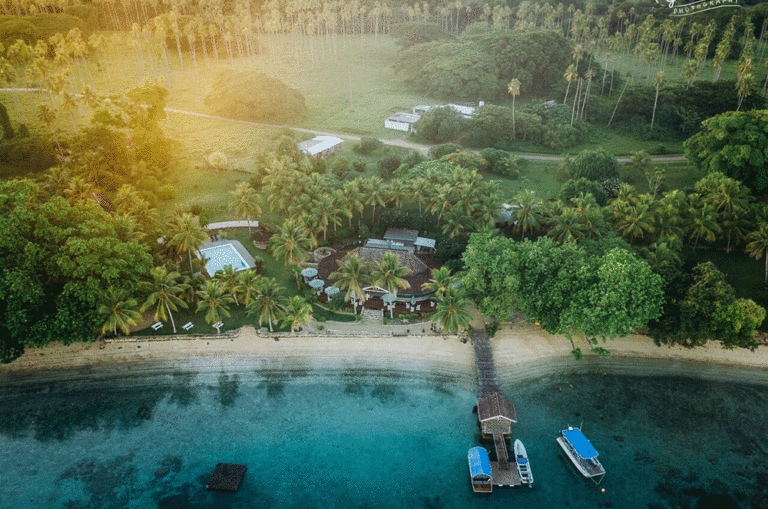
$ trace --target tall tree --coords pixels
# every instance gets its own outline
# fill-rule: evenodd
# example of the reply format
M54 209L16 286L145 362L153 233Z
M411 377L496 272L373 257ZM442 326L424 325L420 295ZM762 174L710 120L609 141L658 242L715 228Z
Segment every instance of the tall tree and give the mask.
M281 294L284 290L273 278L262 278L258 293L252 302L246 307L246 311L249 316L254 315L258 315L258 322L260 327L264 321L268 322L270 332L273 332L273 322L279 320L285 310L285 299Z
M137 325L141 318L141 313L137 310L138 304L137 300L129 296L126 292L113 289L109 289L104 296L104 302L99 305L97 311L103 317L104 322L101 328L102 334L111 331L116 336L119 328L126 335L130 335L130 327Z
M217 280L206 280L201 289L196 292L197 298L197 312L205 311L205 319L206 323L211 324L221 322L224 317L229 317L231 314L229 310L229 305L233 303L233 299L229 292L221 286Z
M754 258L759 259L765 257L765 282L768 283L768 222L760 222L757 229L747 235L747 239L748 243L745 250Z
M233 199L228 206L237 216L248 221L249 236L251 233L251 223L256 216L262 213L262 209L260 204L258 195L255 190L249 183L243 182L238 185L235 191L231 192Z
M406 289L410 288L410 284L404 277L412 272L410 268L401 264L400 259L394 252L386 252L376 264L371 275L374 284L383 288L396 297L398 289ZM393 315L393 310L391 309L391 316Z
M371 281L370 273L371 267L368 263L364 262L357 253L353 253L345 259L337 261L338 269L329 275L330 279L335 279L334 285L345 291L345 300L352 302L355 313L357 313L357 305L358 301L363 305L365 301L365 292L363 288L368 285Z
M181 282L181 276L179 272L173 271L169 271L165 266L158 266L153 269L151 273L152 279L147 283L151 291L141 308L142 312L150 308L154 308L154 319L157 321L170 319L174 333L177 332L172 311L178 311L179 307L187 309L188 305L181 297L189 285Z
M445 292L437 300L435 311L432 317L432 321L438 323L441 328L450 334L454 334L461 330L468 330L470 326L473 316L471 312L467 309L471 304L470 300L462 295L458 288L450 285Z
M515 101L516 97L520 94L520 79L514 78L508 83L508 93L512 96L513 100L512 105L512 119L513 137L516 137L515 114Z
M313 310L312 305L300 296L292 296L285 306L283 320L283 325L289 325L291 333L293 333L298 329L311 320Z
M176 213L167 226L168 236L169 236L168 245L176 249L178 253L186 253L188 257L190 272L193 272L192 261L192 253L196 251L203 243L211 241L207 231L200 223L199 217L188 213Z
M298 221L289 218L280 226L269 242L269 249L276 258L282 259L284 263L297 269L309 256L309 251L315 244L314 240L307 232L305 226ZM298 270L296 276L298 287Z

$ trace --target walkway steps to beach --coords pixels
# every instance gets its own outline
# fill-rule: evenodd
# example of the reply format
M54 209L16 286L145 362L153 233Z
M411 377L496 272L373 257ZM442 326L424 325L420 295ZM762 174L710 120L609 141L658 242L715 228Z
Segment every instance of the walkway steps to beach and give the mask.
M492 482L494 486L518 486L522 484L516 465L510 465L507 442L511 437L511 424L517 421L514 405L503 397L499 385L489 336L485 330L473 329L472 334L472 343L475 356L475 362L478 384L477 402L478 418L483 436L492 436L496 453L497 461L491 462Z

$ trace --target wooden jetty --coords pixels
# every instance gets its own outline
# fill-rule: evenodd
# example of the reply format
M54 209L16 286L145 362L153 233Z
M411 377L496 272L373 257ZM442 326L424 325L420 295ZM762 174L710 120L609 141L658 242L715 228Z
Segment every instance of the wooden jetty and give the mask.
M502 395L499 385L489 337L485 330L472 329L472 341L475 357L475 362L478 384L478 398L477 402L478 418L482 434L486 437L490 436L493 440L496 453L497 461L491 462L492 476L492 484L496 486L518 486L522 484L516 464L509 464L509 458L507 440L511 440L511 424L518 421L514 405Z

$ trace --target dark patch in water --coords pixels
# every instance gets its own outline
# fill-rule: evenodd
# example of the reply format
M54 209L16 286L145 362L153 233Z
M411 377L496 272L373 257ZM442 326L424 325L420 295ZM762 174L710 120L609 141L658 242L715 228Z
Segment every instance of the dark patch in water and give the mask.
M274 382L268 383L266 385L267 396L270 398L275 398L283 394L285 386L285 384L281 382Z
M695 506L695 509L739 509L739 505L737 501L730 496L721 494L709 494L699 499Z
M136 489L136 468L132 465L133 454L129 455L116 457L103 463L98 462L92 459L83 459L60 475L59 480L72 479L81 482L85 491L88 495L87 506L108 509L126 507L131 499L136 495L131 492L131 488ZM77 505L83 501L69 501Z
M234 374L231 378L223 372L218 379L218 393L217 398L223 407L233 406L239 395L240 379L238 374Z
M344 392L345 394L350 395L359 396L364 394L364 388L363 384L358 382L350 383L345 385Z
M375 397L383 403L387 403L393 399L397 396L397 386L390 384L377 384L371 393L371 397Z

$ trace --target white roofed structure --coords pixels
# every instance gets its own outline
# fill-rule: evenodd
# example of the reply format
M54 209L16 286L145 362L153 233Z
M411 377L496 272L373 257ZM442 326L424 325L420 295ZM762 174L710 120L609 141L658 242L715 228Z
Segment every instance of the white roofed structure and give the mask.
M307 154L311 157L322 157L330 154L336 151L343 142L343 140L337 137L321 135L299 143L298 148L303 152Z

